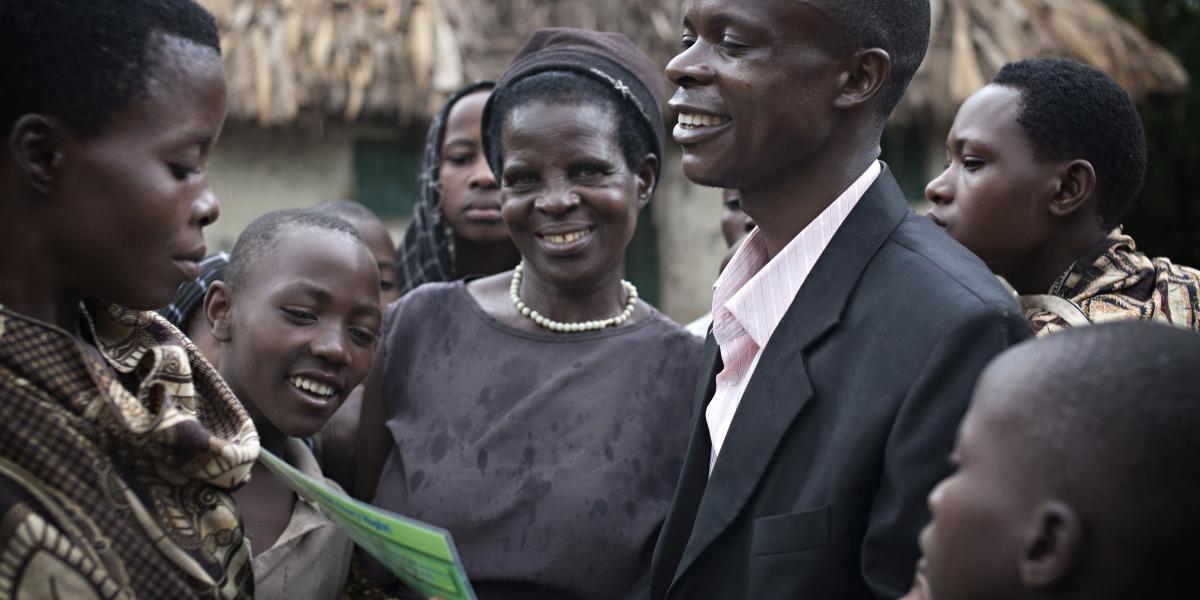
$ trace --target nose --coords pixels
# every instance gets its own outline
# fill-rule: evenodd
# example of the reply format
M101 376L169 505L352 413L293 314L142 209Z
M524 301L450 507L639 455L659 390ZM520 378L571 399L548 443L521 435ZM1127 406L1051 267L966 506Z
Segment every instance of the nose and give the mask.
M203 228L212 224L219 218L220 212L220 202L210 187L206 186L202 193L194 200L192 208L192 221Z
M477 190L483 190L500 189L491 169L481 152L477 157L473 165L473 169L470 173L468 182L470 189Z
M557 184L547 185L544 192L535 201L535 208L539 211L552 216L560 216L569 212L576 208L581 203L581 197L570 185L561 181Z
M931 490L927 497L927 505L930 510L931 514L936 514L939 508L944 492L944 487L946 483L946 479L943 479Z
M745 215L743 223L744 230L747 234L752 231L756 225L755 221L749 215Z
M671 60L666 67L666 74L670 81L680 87L686 88L712 83L715 73L704 59L703 50L704 42L698 39L693 45L685 49Z
M954 191L950 175L951 167L949 167L935 178L929 182L925 189L925 196L931 202L937 205L947 204L953 201Z
M348 334L340 324L323 324L318 327L315 338L310 342L310 354L315 357L320 358L333 365L344 365L349 363L350 359Z

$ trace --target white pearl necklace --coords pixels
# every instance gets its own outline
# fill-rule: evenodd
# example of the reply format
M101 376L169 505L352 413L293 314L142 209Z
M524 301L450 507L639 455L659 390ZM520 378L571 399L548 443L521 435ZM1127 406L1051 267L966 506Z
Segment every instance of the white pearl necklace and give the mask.
M638 292L636 287L626 280L622 280L622 284L626 291L628 297L625 308L616 316L601 320L596 320L577 323L565 323L551 320L530 307L521 299L519 291L523 276L524 265L522 261L515 267L510 286L510 300L519 313L531 320L541 327L560 333L576 333L597 331L610 327L617 327L628 321L636 307L638 300Z

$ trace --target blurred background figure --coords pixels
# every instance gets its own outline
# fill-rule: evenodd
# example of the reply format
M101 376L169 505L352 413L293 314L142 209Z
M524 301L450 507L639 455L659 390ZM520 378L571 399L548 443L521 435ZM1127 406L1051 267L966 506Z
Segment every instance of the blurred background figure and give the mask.
M494 82L484 81L466 86L451 95L430 127L419 180L419 198L400 248L401 296L424 283L450 281L473 275L490 275L511 269L519 260L519 253L510 239L500 213L500 190L482 152L480 125L483 108L494 86Z
M721 233L728 247L728 251L719 266L718 275L723 271L736 252L745 236L755 228L754 220L742 211L739 191L734 189L723 189L721 197L722 204L720 222ZM701 337L705 337L712 322L711 310L685 326L692 333Z

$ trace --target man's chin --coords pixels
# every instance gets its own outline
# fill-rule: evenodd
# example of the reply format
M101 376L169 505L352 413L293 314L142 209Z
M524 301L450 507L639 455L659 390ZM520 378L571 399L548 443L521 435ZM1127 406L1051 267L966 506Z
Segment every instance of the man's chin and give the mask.
M682 165L684 174L692 183L705 187L720 188L736 188L736 186L731 185L730 178L724 176L721 170L714 168L705 162L699 160L691 159L685 151Z

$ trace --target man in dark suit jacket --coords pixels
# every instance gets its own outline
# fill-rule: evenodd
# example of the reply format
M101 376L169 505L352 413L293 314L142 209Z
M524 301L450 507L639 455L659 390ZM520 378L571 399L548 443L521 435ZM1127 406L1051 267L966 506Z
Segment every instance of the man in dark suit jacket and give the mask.
M686 11L682 53L667 66L668 76L680 87L671 102L680 115L674 138L684 147L684 173L699 184L741 189L743 209L759 224L717 282L713 331L707 340L706 379L698 390L692 436L675 499L654 552L649 596L658 599L784 598L845 600L900 597L909 589L918 552L916 537L928 518L925 496L948 471L955 434L979 372L994 355L1031 334L1014 301L979 260L909 208L888 169L877 161L882 127L924 56L930 34L928 0L693 0Z

